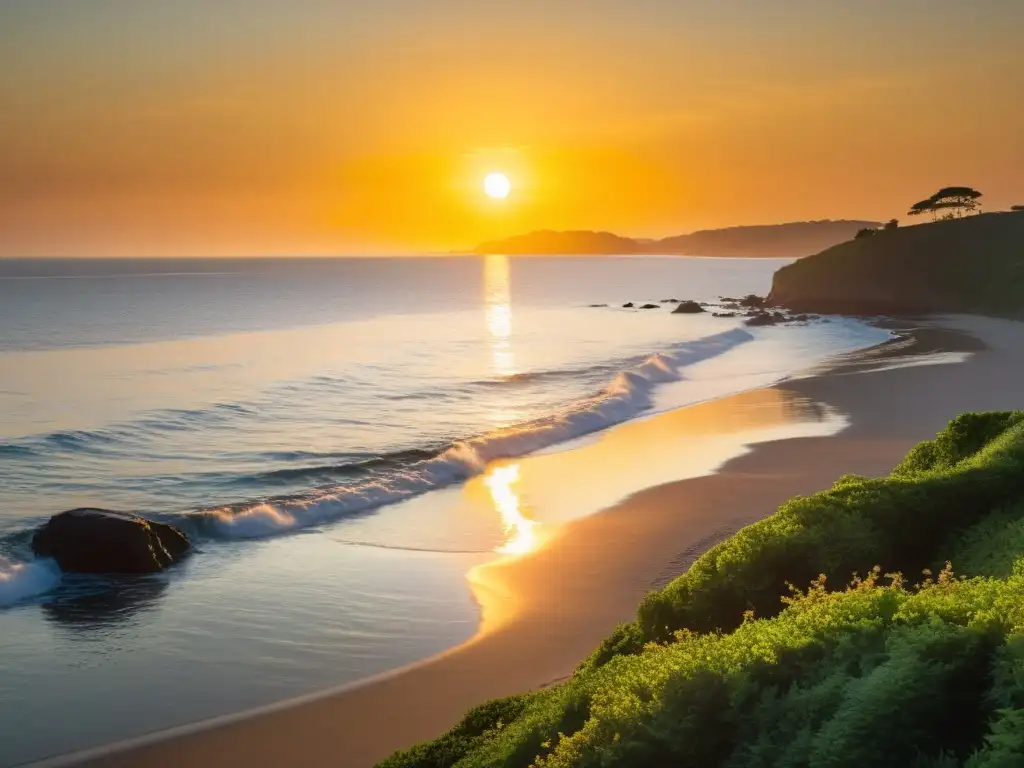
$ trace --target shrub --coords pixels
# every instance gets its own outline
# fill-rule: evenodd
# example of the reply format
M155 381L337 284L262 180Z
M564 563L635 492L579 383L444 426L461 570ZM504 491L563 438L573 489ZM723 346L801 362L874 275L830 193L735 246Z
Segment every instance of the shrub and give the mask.
M780 766L967 766L981 768L1024 765L1024 447L1024 412L962 415L934 439L915 448L886 479L844 477L829 491L789 501L775 515L747 528L703 555L684 575L643 601L635 623L620 626L565 684L482 706L442 738L390 758L388 768L447 766L525 768L673 766L769 767ZM840 578L856 570L866 574L839 591L829 590L827 574ZM966 577L955 577L946 556L963 559ZM811 585L804 591L785 587L787 582Z

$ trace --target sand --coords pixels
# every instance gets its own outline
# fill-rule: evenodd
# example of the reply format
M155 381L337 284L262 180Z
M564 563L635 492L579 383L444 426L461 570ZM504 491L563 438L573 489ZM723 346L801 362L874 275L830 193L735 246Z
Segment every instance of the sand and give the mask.
M604 511L548 530L541 548L475 569L469 579L484 612L480 632L470 641L438 657L349 689L138 740L107 752L67 757L58 764L154 768L166 766L370 766L396 750L438 735L456 723L465 710L488 699L536 688L565 678L617 623L632 619L638 602L649 589L684 570L695 556L740 527L770 514L789 497L825 489L842 474L884 475L915 443L931 437L959 412L1024 407L1024 324L971 317L941 318L941 325L966 331L986 345L963 363L870 370L887 364L841 366L831 372L781 384L757 395L742 395L648 419L657 428L700 430L765 416L765 401L783 414L792 403L821 402L849 420L849 425L835 436L791 437L759 443L710 474L649 488ZM562 472L562 482L586 487L589 480L576 452L543 457L549 472ZM644 447L636 428L602 440L602 457L633 456Z

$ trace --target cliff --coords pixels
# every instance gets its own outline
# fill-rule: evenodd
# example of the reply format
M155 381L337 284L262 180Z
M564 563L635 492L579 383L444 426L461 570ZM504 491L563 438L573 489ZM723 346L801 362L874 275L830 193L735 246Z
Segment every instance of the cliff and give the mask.
M861 314L936 312L962 312L1015 317L1024 310L1024 215L1017 213L995 213L878 232L873 236L842 243L776 271L770 297L771 303L801 311Z

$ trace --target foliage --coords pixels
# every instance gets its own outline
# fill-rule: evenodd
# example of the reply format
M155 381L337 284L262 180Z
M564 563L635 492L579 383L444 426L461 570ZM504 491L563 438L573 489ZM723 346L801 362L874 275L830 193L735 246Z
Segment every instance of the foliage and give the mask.
M854 239L861 239L872 236L876 234L878 230L871 228L862 228L856 232Z
M620 766L823 767L864 766L963 766L987 768L1024 764L1024 458L1024 412L963 415L931 441L914 448L887 478L844 477L829 491L789 501L775 515L745 529L702 556L687 573L643 602L636 623L623 625L562 685L480 706L442 738L391 757L387 768ZM833 592L826 574L839 577L860 570L846 587ZM955 575L946 556L963 561L963 576ZM785 583L811 585L801 591Z
M894 218L886 222L883 228L886 230L893 230L899 228L899 219Z
M907 215L916 216L930 211L935 218L942 211L948 211L950 217L960 218L979 209L978 199L982 197L982 193L970 187L961 186L944 187L930 197L912 205Z

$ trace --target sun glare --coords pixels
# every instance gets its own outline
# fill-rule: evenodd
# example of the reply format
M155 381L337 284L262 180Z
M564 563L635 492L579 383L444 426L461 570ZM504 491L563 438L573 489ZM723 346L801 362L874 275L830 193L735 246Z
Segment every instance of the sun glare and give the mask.
M484 189L486 194L493 199L503 199L507 197L511 190L511 184L507 176L502 173L489 173L484 180Z

